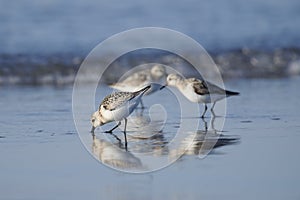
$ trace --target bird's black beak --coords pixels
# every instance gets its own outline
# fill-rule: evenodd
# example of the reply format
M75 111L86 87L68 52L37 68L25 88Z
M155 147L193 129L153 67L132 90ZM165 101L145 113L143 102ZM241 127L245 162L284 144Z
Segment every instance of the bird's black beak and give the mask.
M163 85L165 86L161 86L160 89L160 90L164 89L167 85Z

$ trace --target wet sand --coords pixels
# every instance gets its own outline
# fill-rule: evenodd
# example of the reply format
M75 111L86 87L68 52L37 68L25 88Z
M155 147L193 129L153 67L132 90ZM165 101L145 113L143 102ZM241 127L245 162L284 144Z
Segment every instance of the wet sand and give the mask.
M300 199L299 187L300 177L298 170L300 166L299 148L300 137L299 78L285 79L234 80L225 83L228 89L234 89L242 94L238 97L233 97L227 100L227 115L223 131L217 133L222 135L219 146L203 159L199 159L197 149L201 144L201 134L191 150L170 166L156 172L136 175L120 172L99 163L85 148L79 138L74 125L72 114L72 87L55 88L51 87L0 87L1 99L0 103L2 112L0 116L0 156L2 160L0 170L0 183L1 199L128 199L254 199ZM158 139L142 139L134 138L128 148L136 151L140 144L151 145L159 145L164 143L155 143ZM176 129L176 124L168 124L162 130L166 142L171 136L172 131ZM161 95L157 93L144 99L144 103L150 105ZM100 89L100 97L110 91L104 87ZM206 129L201 121L198 133ZM116 135L122 136L121 132L117 130ZM204 119L210 124L210 117ZM167 115L171 119L175 116ZM98 137L102 134L98 131Z

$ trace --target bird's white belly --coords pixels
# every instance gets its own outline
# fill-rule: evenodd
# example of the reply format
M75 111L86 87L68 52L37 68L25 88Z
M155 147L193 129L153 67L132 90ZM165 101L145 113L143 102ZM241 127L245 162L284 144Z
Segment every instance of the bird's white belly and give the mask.
M203 95L198 95L198 94L193 91L195 90L186 89L182 89L180 90L183 95L189 100L192 102L199 103L205 103L205 102L207 99L207 97Z
M224 95L218 94L210 94L200 95L194 92L194 90L193 90L186 89L181 91L187 99L188 99L192 102L199 103L209 103L218 101L226 97L224 93Z
M106 120L106 123L114 121L120 121L125 118L129 116L137 106L139 102L140 101L135 100L134 102L131 101L125 104L117 109L111 111L109 110L104 110L102 113L103 118Z

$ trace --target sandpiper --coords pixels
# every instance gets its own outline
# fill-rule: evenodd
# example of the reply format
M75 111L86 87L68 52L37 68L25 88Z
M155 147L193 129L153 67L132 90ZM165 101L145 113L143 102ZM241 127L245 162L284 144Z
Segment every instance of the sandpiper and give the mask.
M213 84L206 81L200 80L195 78L191 78L185 79L179 75L177 74L169 74L167 78L167 83L166 85L161 87L160 89L162 89L166 86L173 86L177 88L186 98L192 102L199 103L204 103L205 107L204 111L201 116L203 119L207 110L207 104L209 103L213 103L211 110L212 113L215 117L215 114L213 110L215 105L217 101L221 100L226 97L232 96L239 95L239 93L226 90L223 89Z
M151 84L151 88L144 94L147 95L151 94L159 90L160 86L165 84L166 76L167 76L165 67L164 66L159 64L155 64L151 69L147 69L136 72L129 76L124 80L120 82L110 85L109 86L115 89L125 92L133 92L145 87L146 86ZM142 108L144 108L143 102L141 100L140 104L141 103Z
M105 131L105 133L111 133L121 124L121 120L125 120L124 136L125 140L125 146L127 146L126 128L127 124L127 118L133 111L136 108L145 92L151 88L151 86L149 85L138 91L134 92L116 92L106 96L100 105L98 110L91 116L92 129L91 131L94 136L94 131L96 127L101 126L110 122L116 121L120 122L117 125L110 130L109 131Z

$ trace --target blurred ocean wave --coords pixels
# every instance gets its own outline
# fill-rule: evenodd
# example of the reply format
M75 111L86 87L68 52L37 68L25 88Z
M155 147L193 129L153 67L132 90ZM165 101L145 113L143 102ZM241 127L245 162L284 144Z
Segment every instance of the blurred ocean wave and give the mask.
M218 66L224 78L258 78L288 77L300 74L300 25L300 0L264 0L242 1L238 0L224 1L200 1L196 0L178 1L164 1L158 0L146 1L130 0L126 1L116 0L111 1L103 0L86 1L82 0L45 0L41 1L31 0L18 1L11 0L0 2L0 36L0 85L10 84L51 85L64 85L73 83L78 69L82 61L89 51L102 41L117 33L130 29L151 26L170 28L183 33L191 37L201 44L207 51L211 52L212 57ZM195 71L185 62L170 53L149 53L123 57L114 62L101 80L106 83L117 81L124 72L139 64L150 62L156 62L172 66L187 76L195 75ZM87 72L80 80L87 82L98 78ZM103 67L100 62L94 67Z
M66 85L73 84L76 74L84 57L76 54L53 54L49 55L25 54L0 54L0 85ZM296 48L284 48L271 51L253 50L244 48L242 49L213 53L210 54L219 68L224 79L235 78L278 78L296 76L300 75L300 49ZM182 59L175 55L165 52L138 52L121 57L111 64L100 81L107 83L115 82L125 73L132 68L143 63L153 62L160 63L171 66L186 76L196 76L195 70ZM88 83L98 78L88 75L81 77L82 81ZM99 68L104 66L100 63L104 61L99 60L94 67Z

